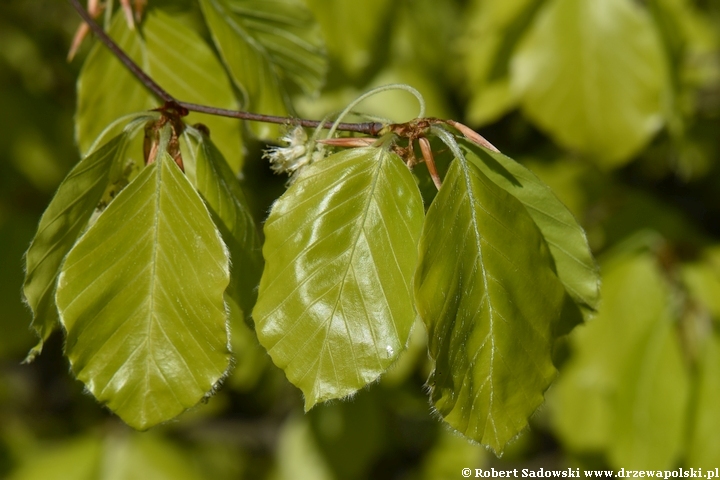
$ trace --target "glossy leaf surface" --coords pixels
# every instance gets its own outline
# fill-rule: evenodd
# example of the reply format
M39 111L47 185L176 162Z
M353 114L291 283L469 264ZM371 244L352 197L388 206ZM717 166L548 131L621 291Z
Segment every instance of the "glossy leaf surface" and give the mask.
M555 264L557 275L574 301L586 311L595 311L599 302L600 279L598 270L589 248L585 233L572 214L555 195L550 188L525 167L505 155L484 149L469 141L462 139L457 140L467 159L480 169L489 179L519 200L525 207L547 242Z
M235 109L238 105L225 70L208 45L200 35L162 9L154 8L148 11L142 24L141 35L138 30L130 30L122 14L116 14L108 32L125 52L147 73L167 91L180 100L222 108ZM76 135L81 151L86 151L99 134L116 119L133 112L152 109L162 106L162 101L156 98L137 80L130 74L107 48L99 44L93 48L85 62L78 81L78 103L76 115ZM220 145L224 156L235 171L239 170L242 162L242 144L241 129L238 120L192 113L185 120L189 125L200 121L208 127L215 142Z
M661 43L646 11L639 4L625 0L584 1L572 0L557 0L545 3L517 50L511 65L512 86L521 95L523 108L530 118L563 145L595 156L602 165L613 167L625 162L644 145L662 124L663 96L667 94L668 82Z
M257 228L253 219L243 191L236 177L227 164L215 144L208 137L193 129L194 135L185 135L190 144L190 157L186 157L186 170L189 178L206 203L228 249L232 266L230 281L227 293L242 310L248 318L256 299L258 285L263 265L260 240Z
M66 255L83 232L101 200L108 186L122 177L124 154L130 133L124 132L82 160L75 166L62 183L42 217L36 234L26 254L26 275L23 293L34 314L32 327L40 338L40 342L27 357L31 359L41 351L43 343L58 326L58 317L55 299L55 287L62 263Z
M172 418L196 404L215 387L228 368L230 357L223 293L229 283L228 260L226 250L203 202L169 156L164 153L156 162L147 167L109 206L69 253L58 281L57 300L61 321L67 333L65 351L73 371L99 401L105 403L127 423L137 429L145 429Z
M435 363L430 379L431 397L436 409L453 428L500 453L508 442L526 427L528 418L543 401L543 393L556 374L550 356L554 339L552 332L559 315L564 295L563 286L552 271L552 258L540 232L522 204L507 192L497 186L472 163L456 159L451 165L442 187L428 211L420 247L420 260L415 283L415 297L418 310L428 329L430 355Z
M405 347L415 318L411 282L417 259L417 245L423 217L422 200L412 176L398 156L383 149L368 147L343 151L310 165L274 205L265 227L266 241L262 251L267 263L261 280L258 302L253 313L260 342L268 351L276 365L284 370L289 380L304 392L306 410L319 402L349 395L378 378L395 360Z
M215 43L225 62L237 87L243 91L246 97L245 109L257 113L285 116L291 109L289 102L289 88L299 89L306 94L316 93L323 83L327 67L320 32L310 12L301 0L201 0L200 4ZM277 135L277 126L254 123L250 126L259 137L276 139Z
M596 318L571 335L572 355L552 393L551 408L556 429L564 443L573 451L589 452L606 451L613 467L666 469L674 466L684 442L683 430L690 387L669 305L670 292L651 254L624 254L603 263L603 302Z

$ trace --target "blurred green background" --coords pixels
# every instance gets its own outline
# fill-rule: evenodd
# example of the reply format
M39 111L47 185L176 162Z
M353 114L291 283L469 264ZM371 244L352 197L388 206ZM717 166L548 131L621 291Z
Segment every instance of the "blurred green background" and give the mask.
M455 479L463 468L628 468L720 467L720 59L720 3L715 0L429 0L307 1L323 31L331 68L320 98L295 98L299 115L319 119L375 85L398 82L410 83L426 96L429 115L460 120L479 131L502 151L527 166L552 187L586 229L603 274L603 304L597 317L558 343L555 356L561 373L529 429L498 459L449 431L432 413L423 386L429 370L423 327L417 326L407 353L383 379L348 401L319 406L304 416L300 394L273 365L250 332L235 332L236 369L219 394L174 422L145 433L134 432L95 402L69 374L60 335L55 335L35 363L20 364L35 340L28 327L31 315L22 302L23 254L56 187L79 157L74 141L75 83L89 46L70 64L65 59L78 18L66 2L51 0L3 0L0 7L0 316L0 477L16 479L265 479ZM272 174L260 158L261 143L248 141L244 173L260 218L285 180ZM417 111L411 96L386 93L363 104L363 110L399 121L411 119ZM149 5L190 19L199 14L192 2L149 1Z

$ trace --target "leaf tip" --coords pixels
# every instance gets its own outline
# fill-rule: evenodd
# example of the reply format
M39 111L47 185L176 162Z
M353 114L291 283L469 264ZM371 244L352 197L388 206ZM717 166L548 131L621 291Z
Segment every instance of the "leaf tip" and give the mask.
M24 364L29 364L33 362L41 353L44 345L44 340L41 338L37 344L30 350L25 358L21 363Z

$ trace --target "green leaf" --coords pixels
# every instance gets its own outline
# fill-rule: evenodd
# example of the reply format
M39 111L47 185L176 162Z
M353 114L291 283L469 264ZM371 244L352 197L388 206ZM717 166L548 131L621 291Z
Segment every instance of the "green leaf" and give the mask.
M458 143L469 161L479 168L489 179L519 200L523 204L542 234L548 245L555 264L557 275L572 299L587 313L593 312L598 308L600 281L598 269L590 251L585 233L572 214L555 195L549 187L540 180L529 170L505 155L484 149L465 139L458 139Z
M26 254L26 274L23 292L26 300L33 312L32 327L40 338L40 343L29 353L28 360L32 360L42 349L43 343L58 326L58 318L55 296L56 283L60 268L66 255L86 228L108 187L119 181L123 175L125 152L131 134L127 129L79 162L62 182L42 217L36 234Z
M472 163L457 158L451 165L443 185L428 211L420 247L420 263L416 274L415 295L418 310L428 329L430 355L436 364L429 380L432 401L438 411L453 428L500 453L508 442L526 427L528 418L543 401L543 394L556 374L551 358L554 326L560 315L565 290L552 270L552 259L541 233L521 203L490 180Z
M140 67L173 96L183 101L230 109L237 108L237 103L231 84L223 67L203 38L168 12L153 7L147 12L141 30L130 30L121 11L115 15L108 33L114 38L119 45ZM81 151L86 151L104 129L118 118L133 112L158 108L163 102L147 91L103 45L98 44L93 48L84 65L78 80L78 102L76 116L76 135ZM200 121L208 127L215 142L220 146L233 171L239 171L243 159L241 129L240 122L234 119L192 113L185 119L189 125Z
M58 281L57 300L61 321L67 332L65 351L74 373L98 400L104 403L135 429L145 429L172 418L196 404L214 388L227 369L230 359L223 294L229 281L227 252L203 202L170 157L164 153L122 191L68 254Z
M593 155L602 166L615 167L629 160L662 125L663 103L669 87L663 48L647 12L635 2L624 0L587 1L569 0L555 0L544 5L517 50L511 64L512 87L521 95L523 108L529 117L563 146Z
M227 293L237 304L248 318L257 298L256 289L262 272L263 264L259 234L242 189L236 177L230 169L215 144L207 136L189 126L186 132L193 132L183 137L191 144L190 153L185 162L188 177L204 200L217 226L228 249L232 265L230 281Z
M287 116L292 109L288 99L290 88L298 88L305 94L315 94L322 86L327 68L323 45L319 30L310 12L301 0L201 0L200 4L215 43L237 87L242 90L246 98L245 110L271 115ZM262 138L277 138L278 127L255 122L251 126L256 135Z
M620 254L603 264L602 305L596 318L571 335L572 356L564 368L549 400L555 431L570 450L578 452L605 452L614 468L669 468L676 464L684 441L684 428L689 391L689 378L684 366L671 312L670 291L652 255L646 252Z
M380 148L367 147L343 151L309 166L275 204L265 225L266 242L262 250L267 263L261 281L258 301L253 314L260 343L267 349L276 365L284 370L289 380L304 392L306 409L325 400L347 396L375 380L394 362L405 347L415 318L411 282L417 259L417 246L423 215L422 201L412 175L397 155Z

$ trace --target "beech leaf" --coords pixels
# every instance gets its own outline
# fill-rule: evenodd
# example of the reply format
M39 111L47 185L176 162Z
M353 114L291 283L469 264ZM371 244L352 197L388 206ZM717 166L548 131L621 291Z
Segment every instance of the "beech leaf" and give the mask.
M340 152L309 166L274 205L265 226L266 241L262 251L267 263L261 280L258 301L253 314L260 343L266 348L276 365L283 369L289 380L304 392L306 410L319 402L349 395L378 378L397 358L406 345L415 317L411 284L417 258L417 245L423 217L422 200L412 175L397 155L382 148L364 147Z
M499 455L507 443L527 426L528 418L543 401L543 394L555 376L551 355L554 341L553 330L559 318L564 295L563 286L553 272L550 253L541 233L524 207L518 200L496 185L474 164L463 159L456 159L451 164L442 187L428 210L420 245L420 260L415 282L415 295L418 311L428 329L428 345L434 368L428 381L432 402L439 413L454 428L466 436L491 448Z
M223 295L229 281L228 254L203 202L169 155L162 153L156 162L146 167L134 181L122 191L68 254L58 281L57 300L61 321L67 333L65 352L74 373L100 402L104 403L132 427L143 430L172 418L196 404L212 391L228 369L230 359L227 317Z

